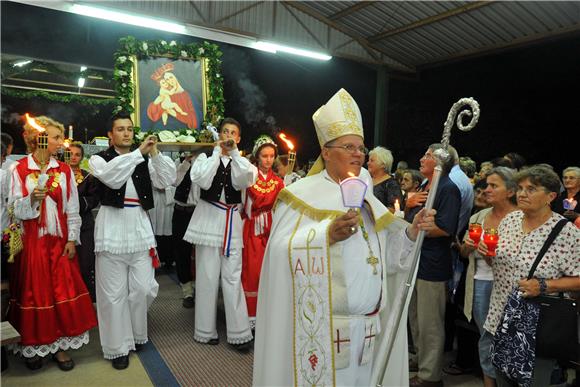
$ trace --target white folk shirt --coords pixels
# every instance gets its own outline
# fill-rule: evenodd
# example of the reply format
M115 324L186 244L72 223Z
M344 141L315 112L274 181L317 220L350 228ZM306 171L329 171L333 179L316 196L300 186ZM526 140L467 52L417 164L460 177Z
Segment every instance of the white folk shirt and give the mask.
M114 254L123 254L144 251L156 246L152 225L148 215L141 206L118 208L110 206L101 206L96 218L95 229L95 252L107 251ZM89 163L92 174L111 189L119 189L126 183L125 199L139 199L131 177L137 165L145 161L139 149L132 152L118 156L107 162L102 157L95 155L90 158ZM174 184L176 177L176 171L174 163L169 157L159 154L149 158L148 165L149 171L153 185L157 187L167 187Z
M226 166L231 162L231 176L232 186L235 190L243 191L254 183L257 177L257 168L249 162L246 158L242 157L237 149L231 151L228 156L221 154L221 147L216 146L209 158L204 154L199 155L193 164L190 174L192 182L192 190L202 189L206 190L210 188L220 163ZM226 229L226 211L223 210L204 200L199 200L196 207L183 239L191 243L215 247L223 247L224 239L224 233ZM234 211L231 227L230 248L243 248L242 231L242 220L239 212L241 205ZM225 196L223 188L220 201L225 203Z
M31 194L37 185L37 181L34 180L30 174L26 178L25 182L22 182L18 173L14 167L12 175L12 188L10 193L9 202L14 204L14 214L17 219L25 220L34 219L40 216L40 202L36 202L33 206L31 203ZM63 206L63 210L67 216L68 236L66 236L69 241L74 241L80 245L80 227L82 222L79 212L79 203L77 187L74 179L74 175L71 170L70 176L70 180L67 181L65 173L60 174L60 183ZM47 195L44 200L46 212L46 227L38 228L39 236L50 235L64 237L58 216L58 211L57 204L51 197ZM26 161L30 170L41 170L31 155L28 155ZM51 158L48 165L47 173L53 168L58 168L59 164L55 159ZM26 198L22 196L22 185L25 184L29 194ZM69 186L70 188L70 197L67 198L67 192Z

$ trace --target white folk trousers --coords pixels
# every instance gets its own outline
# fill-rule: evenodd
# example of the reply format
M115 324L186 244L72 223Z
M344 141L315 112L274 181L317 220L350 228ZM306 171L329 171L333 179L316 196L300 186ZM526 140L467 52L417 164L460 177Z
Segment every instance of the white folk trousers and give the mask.
M105 359L112 359L123 356L128 355L129 351L135 349L135 344L143 344L148 341L147 326L147 310L157 295L159 286L154 277L154 270L148 250L134 253L120 254L114 254L107 252L98 252L96 259L96 292L100 339Z
M197 244L196 249L196 255L195 328L194 339L199 342L206 343L211 339L218 338L216 323L218 293L221 277L221 284L225 310L227 330L227 342L233 344L241 344L253 340L251 332L246 303L241 283L241 248L231 248L229 258L221 254L221 248L201 245Z

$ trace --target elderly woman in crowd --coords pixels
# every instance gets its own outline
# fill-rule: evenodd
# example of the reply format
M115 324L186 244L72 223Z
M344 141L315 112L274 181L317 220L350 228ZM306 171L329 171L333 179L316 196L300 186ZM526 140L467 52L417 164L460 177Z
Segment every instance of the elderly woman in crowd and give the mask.
M22 353L29 369L34 370L43 366L42 358L51 354L61 370L68 371L74 367L74 362L65 351L71 348L78 349L89 341L89 330L96 325L96 318L90 295L80 274L75 245L79 240L81 221L77 188L74 175L70 167L52 157L63 144L64 128L62 124L42 115L36 118L37 123L46 130L48 147L39 147L37 130L28 124L24 128L24 139L31 154L19 161L13 172L9 202L14 208L15 218L22 221L23 229L22 239L24 247L20 255L15 258L10 281L10 305L9 320L21 335L21 342L14 347L14 351Z
M482 328L487 317L493 282L493 276L490 258L479 253L475 243L467 232L459 249L461 256L469 259L466 277L464 308L464 313L469 322L473 316L481 335L478 346L480 363L484 376L484 387L491 387L495 385L495 370L491 363L491 345L493 341L493 336ZM491 207L483 209L471 216L470 224L476 223L481 225L483 229L497 229L501 221L510 213L516 210L516 195L517 187L514 177L514 171L505 167L495 167L487 177L487 185L484 190L485 198Z
M516 175L518 210L510 213L503 219L499 227L499 243L492 265L494 282L487 319L484 325L485 330L495 335L513 285L517 285L525 298L530 298L545 294L580 290L580 284L580 231L573 224L567 224L546 252L532 279L526 279L530 269L545 241L553 228L563 217L552 211L550 204L558 195L560 184L557 174L547 168L535 166L523 170ZM556 360L536 357L533 375L533 386L548 386L550 382L550 375ZM498 386L510 386L516 383L496 369L496 378ZM484 255L488 249L482 241L477 250Z
M562 215L580 227L579 214L580 216L580 206L578 206L578 202L580 202L580 167L569 167L563 170L563 182L565 190L556 198L552 204L553 211Z
M391 170L393 161L393 157L390 151L383 147L378 146L369 152L368 170L373 180L373 190L374 194L391 212L395 212L395 201L398 200L402 210L404 207L403 196L399 184L396 179L391 176Z

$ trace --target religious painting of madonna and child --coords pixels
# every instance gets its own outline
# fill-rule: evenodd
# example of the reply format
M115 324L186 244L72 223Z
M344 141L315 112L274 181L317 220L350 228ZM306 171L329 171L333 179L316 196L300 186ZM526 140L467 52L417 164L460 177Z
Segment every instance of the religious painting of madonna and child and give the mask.
M189 129L194 130L200 128L205 112L205 68L203 60L177 60L170 58L148 58L136 61L136 67L134 71L136 82L135 118L137 126L141 127L141 131L153 131Z

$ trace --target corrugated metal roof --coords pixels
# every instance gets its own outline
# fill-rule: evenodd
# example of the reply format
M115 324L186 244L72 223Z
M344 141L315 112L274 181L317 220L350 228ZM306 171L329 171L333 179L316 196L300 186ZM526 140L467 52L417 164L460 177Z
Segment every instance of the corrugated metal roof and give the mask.
M290 1L286 2L250 1L118 1L105 3L107 7L118 7L163 18L175 19L193 24L303 48L316 50L367 62L381 63L399 71L413 71L418 67L425 66L526 43L560 35L580 32L580 2L570 1L527 1L523 2L475 1L383 1L371 2L349 1Z

